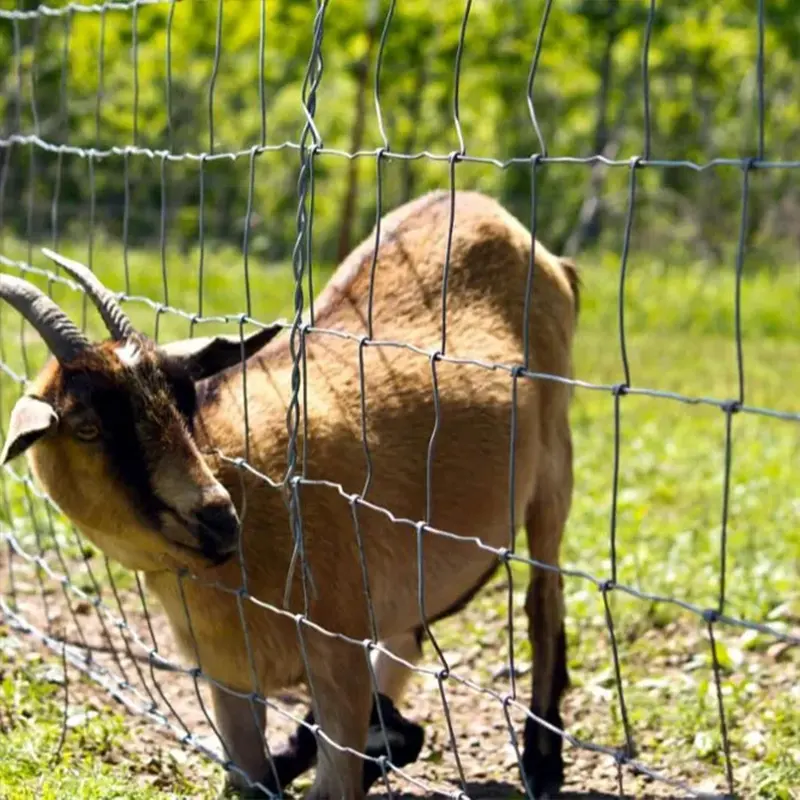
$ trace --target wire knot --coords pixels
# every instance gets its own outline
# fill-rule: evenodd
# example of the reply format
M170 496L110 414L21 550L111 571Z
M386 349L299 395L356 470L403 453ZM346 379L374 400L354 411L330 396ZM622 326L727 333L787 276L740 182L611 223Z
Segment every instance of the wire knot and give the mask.
M731 414L731 415L740 411L742 407L741 401L737 400L730 400L722 403L720 407L725 414Z
M720 615L719 610L715 609L707 609L702 612L703 619L707 624L711 625L719 621Z
M758 167L759 157L755 156L751 156L743 160L742 165L743 172L747 172L753 169Z
M611 388L612 394L615 397L619 397L623 396L627 394L630 388L627 383L614 384Z

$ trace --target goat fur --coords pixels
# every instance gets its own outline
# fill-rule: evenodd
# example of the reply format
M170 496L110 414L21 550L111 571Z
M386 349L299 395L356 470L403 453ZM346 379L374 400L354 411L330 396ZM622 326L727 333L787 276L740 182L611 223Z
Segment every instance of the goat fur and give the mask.
M188 470L201 485L215 479L226 488L241 518L241 555L216 567L188 554L169 554L135 519L123 487L114 487L102 467L86 462L79 445L47 435L27 450L36 476L53 499L103 551L145 574L147 586L162 603L183 653L214 681L242 693L271 693L290 684L308 682L316 700L313 711L325 732L341 746L363 751L373 696L365 648L296 623L299 613L316 625L362 642L372 634L360 553L362 549L379 638L400 648L420 625L417 521L426 520L422 535L425 612L429 619L445 613L484 582L498 558L469 539L476 537L493 549L509 547L514 524L525 524L532 558L556 566L571 499L572 467L568 382L522 377L474 363L520 365L524 358L524 307L531 252L531 233L495 201L475 192L455 192L446 299L446 357L442 359L389 343L410 345L431 353L442 347L442 282L451 212L450 195L436 192L406 204L381 219L372 301L373 340L366 343L374 232L341 265L315 303L314 329L306 332L296 473L305 479L294 485L302 519L304 559L312 582L304 586L302 568L294 569L287 613L280 614L294 547L288 509L292 487L272 488L262 476L280 484L288 468L287 414L292 394L292 360L287 336L275 339L246 361L247 443L242 364L199 381L192 442L197 452L177 446L170 464L176 487L199 452L203 463ZM570 379L578 300L576 269L536 242L528 330L531 371ZM565 685L562 584L556 572L533 568L526 606L534 650L533 712L558 725L558 701ZM229 751L246 771L265 770L259 732L250 715L217 689L214 708ZM561 739L528 720L523 763L537 793L561 783ZM312 796L360 798L362 760L324 743ZM34 383L32 393L47 398L61 367L51 363ZM394 524L387 516L351 499L366 489L365 500L408 522ZM513 397L516 401L514 463L510 469ZM406 677L394 677L390 694L399 695ZM438 427L431 453L428 445L438 414ZM372 463L368 471L361 426ZM188 567L194 577L180 578L180 567ZM235 462L247 453L248 469Z

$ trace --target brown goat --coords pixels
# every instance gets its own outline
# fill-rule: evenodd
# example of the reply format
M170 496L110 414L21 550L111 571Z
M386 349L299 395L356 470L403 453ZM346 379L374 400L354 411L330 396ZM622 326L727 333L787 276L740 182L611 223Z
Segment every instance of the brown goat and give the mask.
M285 485L293 365L287 337L274 339L278 325L239 341L222 337L158 346L135 332L113 297L86 269L52 254L84 287L101 311L113 339L94 345L47 297L25 281L0 275L0 293L37 327L54 356L14 408L1 463L26 451L35 477L52 499L91 541L126 567L140 571L163 606L182 650L212 679L216 722L235 769L229 778L236 787L269 780L270 768L263 749L264 706L250 703L252 691L266 695L304 680L312 689L314 717L338 748L321 739L321 757L309 798L363 797L363 760L346 750L365 751L373 685L365 647L318 631L316 625L363 643L373 630L363 581L366 572L378 636L386 649L412 664L421 655L421 612L418 600L418 531L424 548L422 577L427 622L455 613L488 580L499 560L493 553L440 531L478 538L495 550L509 545L512 519L525 524L531 558L556 567L573 488L568 381L521 377L485 364L520 365L524 358L525 297L531 254L531 233L494 201L478 193L456 192L446 294L446 358L359 341L367 335L374 233L343 262L315 304L315 329L306 332L297 471L304 479ZM433 192L383 217L373 285L373 337L435 352L442 346L442 286L451 210L449 194ZM528 326L530 370L569 379L578 301L575 269L536 243ZM534 656L532 713L560 729L559 700L568 682L561 578L556 570L532 568L525 606ZM556 791L563 781L562 737L527 718L522 769L534 795ZM374 663L379 692L397 702L410 671L379 650ZM304 569L291 570L295 546L288 508L293 486L302 521ZM430 439L435 422L438 426L428 472ZM362 423L371 461L368 482ZM366 488L366 505L352 499ZM516 436L511 447L513 402ZM315 626L297 623L303 613ZM399 524L373 507L389 510Z

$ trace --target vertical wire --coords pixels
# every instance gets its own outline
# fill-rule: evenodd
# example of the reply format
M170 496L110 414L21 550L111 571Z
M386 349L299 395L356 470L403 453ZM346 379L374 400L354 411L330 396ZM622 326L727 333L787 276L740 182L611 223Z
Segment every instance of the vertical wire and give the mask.
M368 295L367 324L367 336L370 340L374 338L373 316L374 300L374 287L381 233L381 226L383 214L383 191L382 168L382 157L385 152L385 148L379 148L376 157L376 219L374 228L375 240L370 268L370 273Z
M197 315L202 318L204 307L204 277L205 255L205 180L206 158L201 157L199 164L198 239L199 253L198 276L198 306Z
M89 224L87 233L88 239L87 266L90 271L93 271L94 244L94 233L96 221L96 192L95 169L95 160L91 153L87 159L89 191ZM82 294L82 309L81 316L83 329L85 330L87 322L88 300L88 296L85 291Z
M440 355L446 355L447 313L447 295L455 217L456 194L455 181L455 168L458 158L458 153L452 153L449 158L449 216L443 270L441 297L441 340Z
M139 56L138 49L138 13L139 5L137 4L132 6L132 43L131 47L132 55L133 83L133 107L132 112L133 142L134 146L138 146L139 142L138 120L139 112L139 68L138 60Z
M732 423L733 415L738 408L737 403L729 403L725 409L725 430L723 490L720 543L720 574L719 581L718 614L724 613L726 596L727 560L727 547L729 512L732 457Z
M129 295L131 292L129 256L129 230L131 198L131 190L129 152L127 150L123 155L123 224L122 229L123 251L123 261L125 288L125 294Z
M176 0L171 0L167 16L166 29L166 43L165 47L166 51L165 57L166 63L166 84L165 88L166 98L167 130L167 142L169 151L174 152L175 148L173 122L172 70L172 41L173 23L176 4Z
M97 75L97 88L95 100L95 146L99 148L101 143L102 106L105 92L105 50L106 28L106 9L104 6L100 12L100 28L99 37Z
M259 720L256 705L260 698L260 684L248 626L243 604L244 600L252 597L249 589L243 533L248 511L246 480L244 470L238 468L242 501L238 510L239 528L237 540L237 547L240 569L241 584L236 594L238 616L245 642L252 690L249 702L254 724L260 735L262 746L267 756L271 775L280 792L281 788L277 770L265 732ZM244 458L246 463L250 463L250 430L247 373L247 362L245 346L244 314L239 321L240 357L242 368L242 405L244 412Z
M41 18L38 16L34 18L31 45L32 55L30 67L30 100L31 112L33 123L33 129L36 136L41 135L41 126L38 111L37 94L38 72L38 60L37 56Z
M23 132L22 115L23 85L22 48L20 32L19 28L20 24L18 18L12 19L12 35L14 55L14 71L17 85L15 93L14 112L15 119L14 126L14 130L18 132Z
M765 44L765 5L764 0L757 0L757 19L758 47L756 67L757 71L758 97L758 142L757 157L760 162L765 158Z
M134 654L130 645L129 636L124 634L123 630L130 632L130 626L123 602L111 569L109 558L105 555L103 559L105 568L105 572L115 600L116 609L120 616L121 624L119 625L120 635L124 644L126 653L134 668L140 683L143 687L150 701L150 711L157 709L157 702L148 685L138 660Z
M313 158L309 161L308 202L307 234L305 238L305 247L306 269L308 280L308 302L309 324L313 328L315 321L313 267L313 225L315 217L316 177L316 162ZM303 446L304 450L303 462L305 470L306 461L305 450L308 441L304 440ZM305 414L303 419L304 427L304 433L306 433L307 419Z
M464 155L466 151L460 118L460 85L461 63L462 59L467 26L472 3L472 0L467 0L462 18L455 59L454 76L453 116L459 142L459 154Z
M296 238L292 256L293 275L295 280L294 313L289 339L289 347L292 361L291 394L286 416L289 439L287 450L287 469L282 483L289 491L288 508L294 544L294 552L286 582L285 601L288 602L290 587L296 559L300 557L304 593L305 613L308 613L306 586L311 577L305 556L297 486L295 474L297 466L297 441L300 425L300 404L301 374L305 369L306 347L305 326L302 319L304 304L303 282L306 265L306 239L308 224L306 205L310 175L309 166L321 145L321 139L314 123L316 107L316 95L323 69L321 49L324 32L324 16L329 0L319 0L314 18L312 48L301 91L301 102L306 119L300 138L300 167L298 175L298 203L296 217ZM306 145L310 136L312 140L311 148Z
M531 196L529 225L530 229L530 250L527 273L523 313L523 347L524 367L526 371L530 371L530 318L533 290L533 282L535 270L538 198L537 191L537 169L541 158L539 154L532 156L530 164L530 190Z
M606 582L601 585L601 591L603 599L605 619L611 645L615 679L621 718L625 737L625 751L618 760L619 764L634 757L635 749L624 694L618 645L613 617L609 599L609 593L614 587L613 583Z
M166 247L168 219L168 200L167 155L163 154L161 158L159 175L160 179L160 218L159 241L160 258L163 292L163 305L169 306L168 274L167 270ZM158 317L155 323L158 324Z
M215 41L215 49L212 70L209 83L208 102L209 148L209 153L213 154L215 150L214 104L214 98L221 57L222 41L223 10L224 0L218 0Z
M266 0L260 0L259 29L259 65L258 69L260 117L261 127L260 143L262 148L266 146L267 138L267 118L265 88L265 52L266 30Z
M642 57L643 106L644 120L644 140L643 157L645 161L650 160L651 150L651 133L650 92L649 61L651 40L656 10L656 0L649 0L649 5L644 38Z
M613 436L612 497L610 515L610 554L612 582L616 584L618 579L617 570L617 527L620 461L621 418L620 399L626 392L626 387L622 385L614 386L613 397L614 429Z
M441 408L437 369L436 365L441 357L441 353L433 353L430 358L432 389L434 404L434 424L429 441L426 462L426 483L425 522L418 523L416 527L418 600L418 607L421 625L427 637L430 641L442 666L436 676L452 749L455 758L462 790L466 793L466 781L455 737L443 683L450 674L450 667L438 641L430 627L426 607L424 556L424 534L426 525L433 526L433 466L436 442L441 423Z
M520 375L520 371L517 367L512 374L512 382L511 393L512 397L511 412L509 458L509 535L508 554L514 554L516 550L516 542L518 523L516 516L516 470L517 450L516 443L518 424L518 382ZM514 646L515 637L514 631L513 597L514 589L513 574L510 568L510 560L506 557L502 560L506 568L508 585L507 594L507 611L508 657L511 698L516 698L517 694Z
M186 600L184 581L187 577L185 573L179 573L176 577L182 607L194 657L197 667L190 670L190 674L193 680L195 695L204 716L214 734L227 751L226 746L220 732L206 706L199 689L198 678L205 675L203 671L197 640L188 604ZM221 684L206 676L219 688L224 688ZM229 762L235 763L229 754Z
M745 373L742 334L741 303L742 282L743 276L747 236L749 209L749 181L750 169L755 165L751 158L745 164L743 170L741 212L736 258L734 310L738 389L738 404L743 406L745 399Z
M245 288L246 314L249 318L252 314L252 309L249 266L250 232L252 221L255 175L255 165L256 157L259 151L257 147L253 146L250 151L246 208L242 249L243 253L244 282Z
M705 615L706 620L712 659L712 663L716 694L720 725L720 730L723 748L727 784L729 797L733 798L735 785L731 758L729 737L721 681L721 672L713 626L717 618L716 613L712 611Z
M539 143L539 151L542 157L546 157L548 152L544 138L542 134L536 113L533 98L533 92L534 84L539 62L547 24L548 22L553 0L546 0L541 22L529 71L527 85L526 94L527 104L531 121L533 127Z
M378 50L376 58L376 66L374 80L374 101L378 126L384 149L389 151L389 141L385 129L383 115L380 98L380 83L386 44L390 27L396 7L396 0L390 0L390 4L385 19L379 42Z
M178 712L167 697L155 672L155 657L159 655L158 642L149 609L149 605L138 572L134 572L134 577L138 598L145 618L145 622L152 645L148 653L148 663L150 670L151 679L156 690L167 709L169 713L183 729L187 738L191 736L191 731Z
M631 379L625 331L625 319L624 315L625 301L625 286L627 274L627 267L634 213L636 194L636 171L640 164L640 157L634 157L631 161L630 169L628 199L621 256L618 301L618 331L621 357L624 375L624 384L627 389L631 386Z

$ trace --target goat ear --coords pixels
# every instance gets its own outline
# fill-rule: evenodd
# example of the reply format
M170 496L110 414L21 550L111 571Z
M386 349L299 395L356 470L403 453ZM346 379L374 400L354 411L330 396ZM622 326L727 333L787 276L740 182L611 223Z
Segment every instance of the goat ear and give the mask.
M25 395L17 401L12 411L9 427L4 446L0 455L0 466L4 464L21 454L43 436L52 430L58 424L58 415L49 403L29 395Z
M249 358L275 337L282 329L282 325L274 324L242 338L232 335L199 338L176 341L160 345L160 349L166 356L179 362L186 368L195 380L201 380L242 362L242 341L245 359Z

